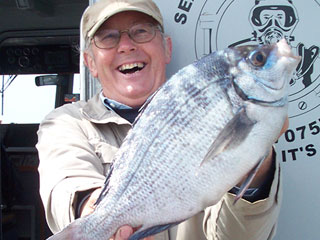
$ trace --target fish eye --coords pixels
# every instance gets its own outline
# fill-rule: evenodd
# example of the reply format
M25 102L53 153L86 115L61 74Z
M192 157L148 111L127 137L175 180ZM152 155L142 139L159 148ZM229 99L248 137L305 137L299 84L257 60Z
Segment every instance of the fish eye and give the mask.
M262 51L256 51L252 52L249 56L249 60L252 65L258 67L262 67L266 62L267 58L266 54Z

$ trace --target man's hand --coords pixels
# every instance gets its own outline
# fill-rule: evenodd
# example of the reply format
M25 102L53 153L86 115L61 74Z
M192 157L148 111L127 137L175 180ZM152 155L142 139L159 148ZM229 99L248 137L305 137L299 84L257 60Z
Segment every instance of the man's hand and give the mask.
M127 225L120 227L117 231L115 235L109 240L127 240L133 233L133 228Z
M98 198L100 194L102 189L101 188L97 188L99 189L94 190L88 199L83 205L82 209L81 210L81 217L83 217L90 214L94 211L95 207L95 203ZM135 231L136 230L126 224L118 229L116 233L110 240L127 240ZM154 240L154 237L152 236L148 237L143 239L144 240Z
M269 154L264 161L261 166L250 185L250 187L255 188L259 187L265 180L267 178L269 171L270 167L271 169L273 158L274 160L273 152L273 148L271 148ZM289 123L288 117L287 117L281 130L279 134L278 138L288 129ZM241 186L244 181L245 181L247 177L246 175L238 185L239 186Z
M130 236L134 233L134 229L131 227L127 225L120 227L117 231L113 238L109 239L112 240L125 240L129 239ZM153 236L149 236L149 237L142 239L145 240L154 240L154 238Z
M94 211L95 207L95 203L97 200L102 190L101 188L97 188L92 192L90 196L82 206L81 211L80 217L84 217L84 216L88 215Z
M250 185L250 187L259 187L264 181L268 175L269 169L271 168L272 162L274 158L273 153L273 149L270 149L269 155L267 157L264 161L260 168L255 177ZM287 117L281 130L279 134L278 138L287 130L289 125L289 121L288 117Z

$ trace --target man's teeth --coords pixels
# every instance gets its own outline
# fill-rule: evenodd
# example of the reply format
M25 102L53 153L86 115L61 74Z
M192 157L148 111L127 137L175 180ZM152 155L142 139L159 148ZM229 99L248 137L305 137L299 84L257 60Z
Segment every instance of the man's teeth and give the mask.
M144 67L144 63L133 63L131 64L125 64L119 67L119 70L122 71L131 70L135 68L139 68L136 70L139 70L143 68Z

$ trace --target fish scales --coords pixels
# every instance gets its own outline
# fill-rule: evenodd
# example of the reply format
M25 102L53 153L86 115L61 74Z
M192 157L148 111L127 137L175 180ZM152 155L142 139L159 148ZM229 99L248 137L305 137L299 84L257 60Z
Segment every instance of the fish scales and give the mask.
M180 100L189 104L166 104L154 102L156 106L168 106L169 109L162 109L161 114L165 116L169 120L177 118L177 112L186 113L178 117L189 119L184 121L189 122L184 129L184 137L179 139L181 145L185 144L187 148L193 147L193 149L183 150L192 156L183 156L189 159L193 159L197 161L194 165L196 168L200 166L201 161L206 153L212 140L219 132L211 128L199 125L200 119L205 119L209 120L217 117L217 113L220 113L220 117L225 123L229 121L223 117L227 114L223 110L230 104L225 102L223 96L219 96L221 92L218 87L215 84L206 86L208 90L212 95L212 99L217 100L217 102L212 101L212 105L218 107L218 111L212 111L210 116L206 111L202 111L194 101L194 98L190 98L188 94L184 97L177 97L176 102ZM161 157L166 159L170 158L181 158L181 149L176 147L177 140L177 136L181 136L181 125L173 124L170 121L155 129L148 129L147 131L152 133L150 137L141 127L142 132L136 132L136 136L148 136L149 139L139 141L140 145L132 147L139 150L139 154L143 154L143 158L151 158L156 159ZM161 180L163 176L155 174L151 169L157 169L157 173L161 173L170 172L181 171L182 180L186 182L189 187L191 184L188 175L189 172L197 172L184 166L180 161L175 161L174 164L165 164L155 161L145 162L151 166L140 166L146 171L140 171L136 170L135 178L137 183L146 178L161 185ZM162 198L154 193L154 197L145 202L151 204L156 201L160 204L159 199L171 199L170 196L163 197L161 192ZM175 191L179 186L173 182L173 183L166 187L167 194ZM128 195L140 197L139 190L140 184L137 184L135 190L132 186L132 193L128 193ZM202 137L194 138L195 132L201 132L202 131L210 135L206 139ZM153 119L146 119L146 121L158 122L157 118L160 114L152 114ZM167 214L171 214L176 211L176 205L172 208L168 208ZM204 182L194 184L201 186L206 186L204 179ZM144 206L140 206L143 207L137 211L141 213L145 210ZM153 113L151 107L149 112L144 112L146 116L150 113ZM162 143L171 143L162 147L158 147ZM177 90L172 89L169 93L177 91L181 93L181 89ZM181 205L185 204L185 199L181 199ZM162 206L167 205L167 200L160 205ZM181 106L180 108L176 107L172 110L173 105ZM188 195L191 194L190 189L186 188L185 191L189 191ZM164 149L167 149L166 153L170 156L164 155ZM160 188L161 186L154 185L153 188ZM170 174L167 178L175 179ZM142 120L136 124L144 124ZM132 199L133 202L140 200L138 199ZM160 130L162 138L158 136ZM132 146L132 143L128 142L128 146ZM124 158L132 158L129 156L124 156ZM148 149L144 149L144 146L148 146ZM199 195L193 191L193 195ZM198 130L199 126L203 129ZM139 129L139 125L135 126ZM197 71L194 75L197 76ZM127 149L122 152L127 152ZM230 109L228 113L230 116ZM138 154L137 158L140 158ZM161 210L163 207L157 210Z
M109 239L120 226L128 224L134 227L141 227L137 233L129 239L133 240L144 237L143 231L153 229L152 233L165 229L171 224L180 222L192 216L208 206L213 205L267 154L276 138L286 117L287 89L290 78L299 61L291 53L287 44L282 42L272 46L249 46L237 49L228 49L214 53L182 69L161 87L144 109L115 156L106 184L95 211L87 217L77 220L51 239L59 240L66 236L70 239ZM250 54L256 52L265 54L266 67L253 65L251 72L246 73L250 67ZM277 81L268 77L275 68L277 72ZM256 96L261 94L261 100Z

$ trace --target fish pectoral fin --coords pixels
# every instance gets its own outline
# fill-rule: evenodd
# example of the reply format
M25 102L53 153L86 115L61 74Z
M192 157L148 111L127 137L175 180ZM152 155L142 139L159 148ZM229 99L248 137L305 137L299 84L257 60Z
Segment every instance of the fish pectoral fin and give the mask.
M201 165L208 160L212 159L224 151L238 146L247 136L256 122L251 120L247 115L244 106L227 124L210 146L209 150L201 163Z
M137 240L146 238L146 237L154 235L170 228L184 221L185 220L177 222L154 226L146 229L143 229L143 227L137 231L132 235L129 238L129 240Z
M241 198L242 198L246 191L249 187L253 179L260 168L262 164L266 158L266 156L265 156L261 158L255 166L249 173L247 177L243 183L241 185L236 195L235 199L233 203L234 204Z

